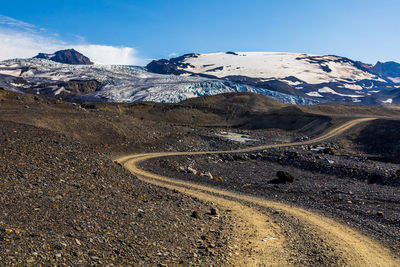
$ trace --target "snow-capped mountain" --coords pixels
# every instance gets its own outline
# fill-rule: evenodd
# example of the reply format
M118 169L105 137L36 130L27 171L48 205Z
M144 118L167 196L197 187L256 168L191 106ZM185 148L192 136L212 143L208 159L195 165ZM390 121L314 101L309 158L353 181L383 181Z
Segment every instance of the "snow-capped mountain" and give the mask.
M167 102L178 102L192 97L213 95L231 92L254 92L268 96L280 102L305 105L315 104L320 102L310 98L290 95L270 90L228 81L203 77L191 77L150 73L144 67L130 66L88 65L73 65L63 64L44 59L33 58L35 59L15 59L0 62L0 87L10 90L27 93L61 98L65 100L84 101L125 102L144 101Z
M365 64L353 61L347 58L336 56L324 56L294 53L248 52L225 52L227 53L189 54L168 60L164 59L153 61L146 66L149 71L162 74L173 74L181 76L196 76L220 79L267 89L302 97L309 97L323 101L345 102L368 104L383 104L394 103L392 98L385 99L385 94L374 95L384 90L399 91L400 84L396 84L396 80L391 79L381 72L375 72Z
M396 83L397 64L386 64L376 68L371 65L336 56L323 56L289 53L234 53L190 54L168 60L163 59L151 62L147 67L129 66L116 66L95 64L91 65L73 65L90 60L74 50L64 50L49 54L40 54L39 58L25 59L13 59L0 62L0 87L15 91L60 98L71 101L133 102L138 101L178 102L188 98L234 92L253 92L268 96L280 102L304 105L310 105L329 101L351 103L380 105L393 104L400 104L400 83ZM54 61L63 61L68 64L59 63ZM388 72L393 77L387 77Z

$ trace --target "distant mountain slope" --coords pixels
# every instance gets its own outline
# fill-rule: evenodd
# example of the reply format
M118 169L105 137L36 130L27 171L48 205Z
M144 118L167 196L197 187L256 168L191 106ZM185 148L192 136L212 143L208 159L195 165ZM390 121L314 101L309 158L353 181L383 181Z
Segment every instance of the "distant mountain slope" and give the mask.
M54 52L54 54L39 54L36 58L7 60L0 62L0 87L14 91L60 98L68 101L113 102L127 102L148 101L173 103L196 97L230 93L250 92L261 94L283 103L303 105L311 105L327 102L354 103L365 105L377 105L400 104L400 83L395 83L397 63L393 64L384 63L380 68L338 56L322 56L292 53L271 53L263 52L237 53L233 52L205 54L190 54L168 60L164 59L152 61L147 67L129 66L118 66L94 64L86 57L73 49ZM381 72L374 74L374 68ZM386 77L387 73L394 77Z
M272 79L287 80L289 84L297 83L288 77L295 77L300 81L310 84L315 84L335 82L353 83L367 79L383 81L374 75L356 67L352 61L345 58L334 56L321 56L293 53L270 53L256 52L234 53L226 53L192 54L170 60L169 64L175 67L178 73L192 73L209 75L220 78L229 77L238 77L242 76L255 79L269 80ZM152 65L154 62L149 64L148 68L152 71Z
M189 54L168 60L164 59L153 61L147 65L147 69L152 72L166 74L173 74L181 76L197 76L221 79L298 96L315 98L324 101L366 104L372 102L367 98L382 90L395 90L399 88L392 80L379 73L375 73L365 64L353 61L347 58L336 56L324 56L293 53L247 52L228 52L226 53L194 54ZM385 104L384 101L378 104Z
M381 62L377 62L376 65L371 68L372 72L386 77L392 81L396 83L400 83L400 64L392 61L383 63Z
M65 50L61 50L51 54L40 53L36 56L34 58L46 59L61 63L67 64L80 65L91 65L93 64L88 57L85 56L77 51L73 49L69 49Z
M0 62L0 87L14 91L60 98L71 101L112 102L129 102L144 101L167 102L179 102L186 99L201 96L206 96L232 92L253 92L268 96L280 102L305 105L309 105L319 103L319 101L310 98L281 93L264 88L259 88L230 81L201 77L191 77L155 74L147 71L143 67L129 66L92 65L77 65L63 64L44 59L17 59Z

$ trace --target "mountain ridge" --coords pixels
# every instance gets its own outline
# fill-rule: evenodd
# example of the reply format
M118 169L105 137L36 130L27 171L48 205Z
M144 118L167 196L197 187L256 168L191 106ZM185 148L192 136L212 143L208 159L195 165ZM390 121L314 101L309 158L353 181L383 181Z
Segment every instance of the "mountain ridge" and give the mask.
M90 59L79 52L72 48L72 49L59 50L52 54L40 53L36 56L33 58L46 59L60 63L66 64L79 65L93 65L94 63L90 61Z
M343 57L331 55L325 56L296 53L252 52L234 52L202 54L193 53L169 59L154 60L145 67L92 64L88 58L73 49L56 51L54 54L39 54L36 58L7 60L0 62L0 86L9 90L60 98L68 101L87 102L133 102L144 101L167 102L179 102L189 98L227 93L252 92L267 96L283 103L310 105L327 102L335 102L368 105L377 105L400 104L400 85L385 76L392 65L383 64L381 70L374 71L374 66Z
M394 102L392 98L383 99L385 94L381 94L376 97L371 96L377 93L386 90L396 91L400 86L396 84L394 80L383 73L374 71L372 66L367 64L344 57L329 55L324 56L299 53L255 52L219 52L206 54L192 53L169 59L154 60L146 66L150 72L183 76L196 76L220 79L272 90L279 92L331 102L357 103L364 104L384 104Z
M371 69L372 72L382 75L386 77L395 83L400 83L400 64L396 62L393 61L383 62L378 61Z

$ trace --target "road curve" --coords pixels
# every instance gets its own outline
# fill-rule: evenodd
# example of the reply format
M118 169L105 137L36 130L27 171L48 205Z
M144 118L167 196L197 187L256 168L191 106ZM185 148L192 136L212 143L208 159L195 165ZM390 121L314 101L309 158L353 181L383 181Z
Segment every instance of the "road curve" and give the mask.
M324 247L329 249L320 249L319 253L330 254L325 256L334 260L327 265L366 266L400 266L400 258L377 242L363 235L357 231L332 219L323 216L317 213L293 206L260 198L237 193L208 186L166 177L143 170L138 167L139 163L150 159L169 156L248 152L272 148L302 145L317 143L336 136L356 125L375 118L362 118L349 121L313 139L301 142L267 145L228 151L173 152L166 152L148 153L125 156L115 159L142 180L155 185L176 190L188 195L195 196L201 200L214 202L222 208L232 210L231 214L236 217L235 236L239 237L238 255L231 264L238 266L292 266L291 252L287 245L288 240L285 236L284 230L272 220L267 212L261 212L247 204L256 205L277 211L296 220L296 224L304 225L316 237L324 242Z

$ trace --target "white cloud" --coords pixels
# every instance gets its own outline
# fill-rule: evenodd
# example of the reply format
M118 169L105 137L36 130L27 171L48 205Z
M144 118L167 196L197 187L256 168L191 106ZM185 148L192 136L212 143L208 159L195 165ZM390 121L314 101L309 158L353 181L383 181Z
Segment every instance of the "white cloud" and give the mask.
M180 55L176 52L172 52L174 53L170 53L168 56L168 58L172 58L177 57Z
M126 65L136 65L143 62L136 56L137 52L135 48L83 43L83 37L79 39L76 43L70 42L66 42L58 38L58 35L54 34L50 36L46 36L40 28L38 31L36 26L20 21L1 15L0 16L0 60L15 58L27 58L35 56L40 52L47 53L52 53L58 50L63 49L73 48L90 58L93 62L105 64Z
M135 48L129 47L118 47L102 45L96 45L90 44L88 45L75 45L74 47L75 49L88 57L93 61L97 63L109 64L124 65L131 65L138 64L139 61L135 58L136 52Z
M63 43L52 40L49 38L44 38L30 34L26 33L22 33L6 30L8 31L3 31L0 28L0 60L8 59L13 58L23 58L35 56L39 52L53 52L61 47L63 47Z
M37 28L37 27L31 24L21 21L5 16L0 14L0 24L2 24L11 27L15 27L22 28L26 30L33 30Z

